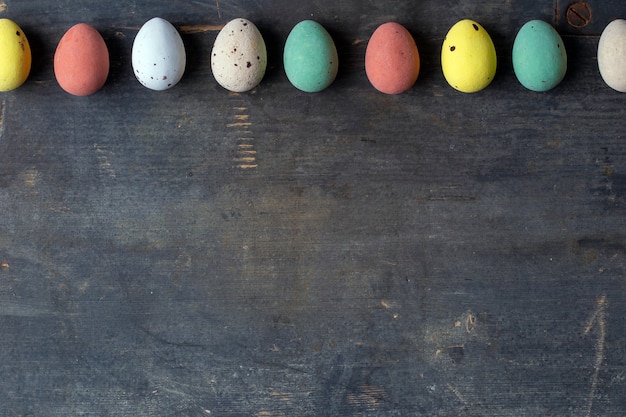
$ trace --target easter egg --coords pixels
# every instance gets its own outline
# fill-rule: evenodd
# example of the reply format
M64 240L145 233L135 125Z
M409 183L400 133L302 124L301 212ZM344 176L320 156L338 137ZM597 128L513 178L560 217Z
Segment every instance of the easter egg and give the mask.
M98 31L90 25L83 23L79 23L68 30L61 39L57 47L54 57L54 72L58 83L62 89L71 94L78 96L87 96L96 92L105 84L109 70L109 53L104 40Z
M299 23L291 30L285 43L283 59L285 72L290 82L297 88L306 92L318 92L328 87L335 80L338 70L338 57L336 47L332 38L323 26L313 20L306 20Z
M11 20L3 17L0 21L0 91L4 92L14 90L23 84L26 80L30 72L32 56L29 44L22 30L16 23Z
M622 92L626 92L626 20L620 19L616 19L609 23L602 32L598 45L597 56L598 65L601 76L607 85L617 91Z
M389 22L378 27L373 34L368 43L365 56L365 66L366 74L371 84L378 90L387 94L399 94L411 88L417 80L420 68L420 59L417 47L412 36L406 28L399 23Z
M211 57L211 65L214 77L221 86L230 91L237 92L243 92L251 90L259 84L264 76L267 64L267 55L266 46L262 36L257 27L247 19L239 18L228 22L218 34L213 47Z
M485 29L479 23L466 19L458 22L451 28L444 39L441 55L441 62L443 74L450 86L462 92L469 93L477 92L488 86L492 81L496 72L497 60L495 48L491 38Z
M166 90L176 85L182 77L186 66L186 52L181 36L171 23L161 18L155 17L147 22L141 27L134 40L132 48L132 65L134 73L139 82L146 87L153 90Z
M531 20L522 26L515 38L512 51L512 58L514 73L521 84L528 89L540 92L550 90L559 84L564 77L567 69L567 54L561 37L551 25L541 20Z

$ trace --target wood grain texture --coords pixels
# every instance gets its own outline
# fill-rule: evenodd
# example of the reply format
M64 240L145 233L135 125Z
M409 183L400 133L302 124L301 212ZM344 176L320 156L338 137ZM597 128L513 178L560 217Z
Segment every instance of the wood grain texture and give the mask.
M139 1L106 3L81 0L50 3L37 1L4 1L0 16L15 19L28 35L34 54L33 71L25 86L1 97L0 152L0 416L409 416L622 416L626 410L624 387L626 336L626 161L624 96L609 89L600 79L595 58L598 36L564 36L569 58L569 73L558 88L543 94L527 91L514 79L509 51L519 26L536 17L555 23L556 3L549 1L308 1ZM247 94L229 94L212 79L209 54L219 26L239 16L257 23L268 45L268 73L259 87ZM482 93L466 95L447 87L439 66L439 48L450 25L467 16L479 21L492 35L500 61L495 81ZM101 92L88 98L69 97L56 84L51 66L55 46L65 31L79 21L91 22L103 35L111 52L111 75ZM324 24L337 43L341 70L335 83L322 93L308 94L292 88L282 70L281 49L292 25L309 17ZM174 89L159 93L142 88L131 73L130 50L138 27L156 15L167 19L182 30L189 60L185 77ZM362 65L368 38L379 24L396 19L414 34L422 59L422 71L414 88L400 96L384 96L369 85Z

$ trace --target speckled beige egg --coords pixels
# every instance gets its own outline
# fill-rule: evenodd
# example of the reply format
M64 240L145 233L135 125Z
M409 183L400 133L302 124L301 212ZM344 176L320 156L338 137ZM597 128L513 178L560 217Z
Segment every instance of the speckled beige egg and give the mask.
M603 31L598 44L597 57L599 70L602 77L606 84L615 90L621 92L626 92L626 20L622 19L617 19L609 23Z
M217 82L226 89L233 92L244 92L255 88L261 81L265 73L267 62L266 45L258 28L249 20L242 18L238 18L228 22L219 33L215 41L211 56L211 65L213 74Z

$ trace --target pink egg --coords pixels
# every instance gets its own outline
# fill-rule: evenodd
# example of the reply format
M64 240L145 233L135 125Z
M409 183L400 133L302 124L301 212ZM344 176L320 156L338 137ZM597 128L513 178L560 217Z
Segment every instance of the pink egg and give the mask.
M367 76L371 84L378 90L387 94L399 94L411 88L417 80L420 68L420 58L416 44L412 36L404 26L394 22L388 22L378 27L373 34L367 46L365 58L365 67Z
M105 84L109 70L109 55L107 47L100 33L93 27L83 22L70 28L60 40L54 56L54 72L58 83L66 92L78 96L87 96L96 92Z

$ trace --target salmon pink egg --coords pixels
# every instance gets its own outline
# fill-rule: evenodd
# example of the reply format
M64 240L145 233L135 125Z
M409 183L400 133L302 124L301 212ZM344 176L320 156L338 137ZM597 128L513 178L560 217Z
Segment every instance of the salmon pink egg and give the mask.
M109 54L106 44L99 32L89 24L79 23L68 30L60 40L54 56L54 71L57 81L63 90L77 96L87 96L96 92L105 84L109 70Z
M420 69L420 58L416 44L412 36L406 28L399 23L389 22L378 27L373 34L367 46L365 58L365 64L366 74L371 84L378 90L387 94L399 94L411 88L417 80Z

